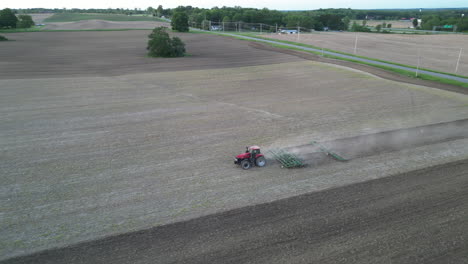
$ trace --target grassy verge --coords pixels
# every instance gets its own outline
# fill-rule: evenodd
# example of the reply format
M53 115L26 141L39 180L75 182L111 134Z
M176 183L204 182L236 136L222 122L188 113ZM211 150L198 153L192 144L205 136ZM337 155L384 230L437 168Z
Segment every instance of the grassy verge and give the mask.
M408 77L439 82L441 83L453 85L468 88L468 84L466 83L430 75L419 73L416 78L416 71L410 71L371 63L350 59L325 54L324 57L357 63L383 69L389 71L397 73ZM260 40L253 40L242 37L243 36L249 36L252 34L244 34L237 36L230 36L237 39L255 42L258 42L275 47L282 48L315 54L321 55L321 52L317 51L308 51L301 49L279 44L267 43ZM193 33L205 33L219 35L228 36L221 33L206 32L200 31L190 31ZM301 44L297 46L302 46ZM459 77L464 77L463 75ZM297 43L291 42L295 44ZM406 66L407 65L401 65Z
M72 22L84 20L90 20L94 19L112 21L155 21L166 22L163 20L155 17L149 16L130 16L119 14L103 14L81 13L57 13L47 18L43 22Z
M362 56L352 54L338 51L325 48L322 50L327 51L356 57L364 59L367 59L384 63L401 66L410 68L417 69L417 67L409 65L402 64L388 61L378 59ZM283 43L295 45L309 48L322 49L321 47L317 47L312 45L305 44L296 42L280 40L273 39L259 36L255 34L249 33L240 33L239 35L247 36L267 40L272 40ZM418 68L421 70L448 75L464 78L468 78L468 76L444 72L425 68Z

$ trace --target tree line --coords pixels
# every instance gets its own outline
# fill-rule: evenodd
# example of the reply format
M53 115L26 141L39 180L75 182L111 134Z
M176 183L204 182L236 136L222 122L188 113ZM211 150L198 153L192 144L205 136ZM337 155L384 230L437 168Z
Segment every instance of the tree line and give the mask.
M31 16L29 15L22 14L16 15L11 9L7 8L0 10L0 28L29 28L33 26L34 25L34 21L33 21Z
M350 21L355 20L397 20L415 18L423 21L419 28L431 30L434 25L457 25L458 31L468 31L468 8L426 9L395 9L373 10L362 10L345 8L339 9L322 9L306 11L289 11L273 10L265 8L261 9L251 8L243 8L239 6L229 7L214 7L210 9L187 6L180 6L176 8L164 8L160 5L154 8L149 6L147 9L123 9L119 8L115 9L47 9L39 8L15 10L18 13L70 12L73 13L106 13L130 15L139 14L145 14L155 16L171 17L178 12L182 12L187 14L189 25L200 25L205 21L226 22L260 23L282 27L301 27L319 30L327 28L331 30L347 30L352 26ZM467 18L461 15L466 14Z

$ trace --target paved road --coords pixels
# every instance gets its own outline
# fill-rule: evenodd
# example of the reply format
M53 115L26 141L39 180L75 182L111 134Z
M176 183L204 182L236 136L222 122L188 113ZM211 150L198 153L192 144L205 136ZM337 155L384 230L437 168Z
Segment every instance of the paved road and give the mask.
M203 263L390 263L468 263L468 160L457 162L381 179L281 200L271 203L248 207L143 231L123 235L44 252L34 255L5 261L5 263Z
M325 54L358 61L370 63L383 66L410 71L415 71L415 69L413 68L406 67L393 64L386 63L378 61L361 58L349 55L346 55L334 52L327 51L323 51L320 49L305 47L297 45L280 42L272 40L269 40L252 37L230 33L223 33L219 35L224 35L237 37L241 37L247 39L268 43L277 44L307 51L322 52ZM461 82L468 83L468 78L464 78L445 74L432 72L423 70L419 70L419 73L425 74L438 77L454 80Z

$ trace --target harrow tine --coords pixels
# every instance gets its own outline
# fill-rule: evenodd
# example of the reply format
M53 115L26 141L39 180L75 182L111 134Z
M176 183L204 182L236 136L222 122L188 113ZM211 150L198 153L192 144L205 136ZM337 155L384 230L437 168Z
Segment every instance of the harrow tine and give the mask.
M286 152L285 150L279 149L274 149L276 150L271 150L269 151L277 161L279 161L283 167L288 168L294 168L301 167L305 166L304 162L296 155L291 153Z

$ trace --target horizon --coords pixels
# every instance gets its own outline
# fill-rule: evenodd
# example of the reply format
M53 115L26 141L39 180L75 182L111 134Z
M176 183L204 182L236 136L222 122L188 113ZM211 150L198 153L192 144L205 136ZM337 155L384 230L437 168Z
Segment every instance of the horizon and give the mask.
M411 1L397 0L390 2L383 2L372 0L363 0L359 1L347 0L330 0L325 3L321 2L301 0L295 0L286 3L278 0L264 1L259 1L253 5L251 1L243 0L238 0L235 5L244 8L254 8L258 9L267 8L271 10L290 11L299 11L325 9L341 9L370 10L405 9L441 9L468 8L468 3L464 0L448 0L442 3L440 1L428 0L415 0ZM216 7L234 7L231 2L227 1L211 0L197 0L193 1L181 0L174 4L174 1L162 0L156 3L148 0L136 0L130 3L124 0L106 1L101 0L99 1L83 0L78 3L74 1L46 0L41 1L40 7L38 7L37 1L27 0L19 0L14 2L0 4L0 9L8 8L17 9L39 8L52 9L106 9L110 8L114 9L118 8L129 9L145 9L151 6L155 9L158 5L162 5L164 9L171 8L175 8L179 6L190 6L209 9Z
M365 10L371 10L369 11L376 10L419 10L417 9L426 10L449 9L468 9L468 5L464 7L445 7L423 8L416 7L412 8L355 8L329 8L307 9L272 9L268 8L268 10L273 10L289 12L302 11L314 11L318 10L337 9ZM50 7L29 7L25 8L5 7L1 7L0 9L8 8L17 10L32 9L62 9L64 8ZM65 8L65 10L80 9L84 10L99 9L113 9L122 8L118 7L112 8L114 7L104 8L83 8L73 7L71 8ZM225 6L219 7L216 6L209 8L193 7L196 8L204 9L221 8L225 7L230 8L234 8L234 6ZM262 8L248 7L240 7L243 8L264 9ZM169 9L167 8L173 9L177 7L164 7L164 9ZM148 8L148 7L144 8L136 8L140 10L144 10ZM133 8L123 8L125 9L135 9ZM151 6L155 9L157 7Z

